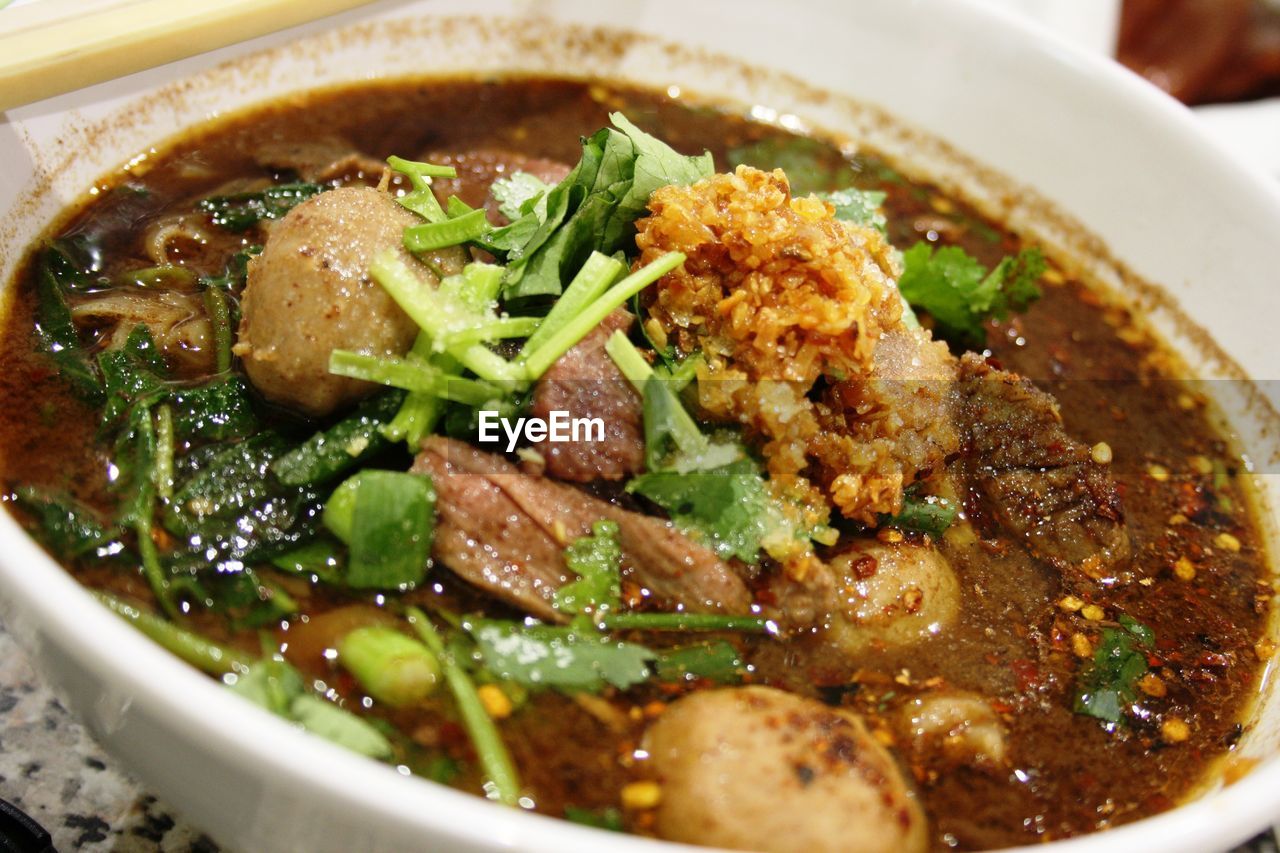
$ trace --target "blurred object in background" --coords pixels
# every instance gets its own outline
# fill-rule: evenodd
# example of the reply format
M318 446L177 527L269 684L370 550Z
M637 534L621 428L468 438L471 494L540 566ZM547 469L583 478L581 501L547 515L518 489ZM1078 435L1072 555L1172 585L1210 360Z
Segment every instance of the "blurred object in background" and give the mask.
M1280 95L1280 4L1272 0L1124 0L1116 58L1175 97L1189 104L1240 101Z

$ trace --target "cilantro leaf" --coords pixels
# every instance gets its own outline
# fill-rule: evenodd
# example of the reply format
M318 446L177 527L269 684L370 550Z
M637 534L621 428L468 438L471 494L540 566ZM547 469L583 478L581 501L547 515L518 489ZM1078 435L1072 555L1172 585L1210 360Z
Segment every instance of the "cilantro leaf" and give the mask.
M499 209L508 219L513 221L518 219L530 211L534 205L550 190L550 186L534 175L520 170L507 177L501 177L494 181L490 188L490 194L499 204Z
M768 138L731 149L726 155L731 166L747 165L764 170L780 168L786 173L793 196L801 196L849 185L856 176L855 168L835 147L811 138L788 135Z
M1113 723L1122 722L1124 709L1137 699L1137 683L1149 670L1145 649L1153 647L1154 635L1150 628L1123 614L1119 619L1122 628L1102 628L1098 646L1091 664L1081 675L1073 707L1075 712Z
M904 271L899 281L899 291L912 307L926 311L933 317L942 335L960 345L980 346L985 338L984 323L989 319L1005 320L1010 313L1023 311L1042 294L1036 282L1046 269L1042 254L1036 249L1023 250L1014 258L1006 257L989 273L978 261L958 247L948 246L934 250L929 244L920 242L903 254Z
M592 535L576 538L565 550L565 564L580 577L555 591L553 605L563 613L578 614L588 610L595 612L615 606L620 599L620 576L621 550L618 540L618 526L616 522L601 519L592 525Z
M384 759L391 757L393 749L386 737L367 721L336 705L309 692L299 672L281 658L271 658L252 664L247 672L240 674L231 686L232 690L248 700L320 737L369 757Z
M634 236L634 221L643 214L653 190L669 184L688 184L713 173L711 154L690 157L680 154L656 138L639 130L618 112L610 117L616 128L604 128L583 141L580 162L559 184L531 196L532 184L501 186L495 195L506 207L503 213L520 213L509 225L492 230L475 241L477 245L505 259L508 268L502 285L508 301L559 295L594 250L609 255L628 246ZM518 209L512 204L519 199Z
M582 632L570 627L538 625L523 626L516 623L485 620L477 620L464 625L474 639L487 669L497 678L516 682L527 687L548 687L571 691L597 692L608 683L622 690L647 680L650 675L649 664L657 655L642 645L616 641L591 632Z
M722 558L736 557L746 562L755 562L765 535L770 511L770 498L759 468L752 459L743 458L711 469L683 471L674 470L654 471L633 478L626 486L626 492L641 495L666 509L678 526L694 532Z
M835 217L840 220L874 228L884 234L887 226L887 220L881 208L886 198L886 193L878 191L867 191L851 187L831 192L815 194L821 199L833 205L835 209Z

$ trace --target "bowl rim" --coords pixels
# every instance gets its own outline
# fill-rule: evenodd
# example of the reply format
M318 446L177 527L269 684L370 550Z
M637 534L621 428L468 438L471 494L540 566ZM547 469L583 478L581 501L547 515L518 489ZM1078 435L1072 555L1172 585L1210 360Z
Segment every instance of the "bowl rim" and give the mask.
M427 840L477 844L506 849L589 849L601 843L599 831L558 819L503 807L426 779L401 779L402 773L311 736L245 702L162 649L109 612L34 542L7 511L0 513L0 588L4 593L3 610L20 641L50 644L70 651L131 701L144 703L152 713L181 718L189 738L214 739L256 769L320 794L335 805L352 807L435 833ZM1215 160L1215 170L1233 183L1229 191L1249 194L1273 211L1280 223L1280 192L1268 179L1230 158L1224 147L1203 131L1186 109L1113 62L1088 53L1005 10L977 4L976 0L912 0L916 13L961 15L1028 41L1072 66L1089 82L1196 147L1198 156ZM1269 758L1239 781L1161 813L1101 832L1053 842L1055 850L1131 850L1153 834L1177 841L1178 849L1192 850L1226 846L1261 829L1280 815L1280 761ZM611 848L656 853L685 846L628 835L610 835ZM1044 849L1040 844L1019 849Z

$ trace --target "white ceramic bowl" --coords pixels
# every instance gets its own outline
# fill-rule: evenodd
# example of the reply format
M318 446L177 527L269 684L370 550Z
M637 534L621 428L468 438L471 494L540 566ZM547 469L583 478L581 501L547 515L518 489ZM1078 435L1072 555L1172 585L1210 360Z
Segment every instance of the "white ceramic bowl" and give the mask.
M785 125L807 123L869 142L917 173L933 175L1056 247L1099 253L1069 220L1084 222L1125 265L1091 262L1090 271L1128 293L1203 377L1276 379L1280 369L1274 351L1280 201L1266 179L1235 166L1200 133L1187 112L1117 67L986 10L944 0L640 2L444 0L386 4L10 112L0 130L1 280L7 281L23 247L96 179L174 133L209 117L313 86L380 76L512 70L623 79L768 107L756 113ZM268 716L171 657L96 604L4 514L0 512L0 608L7 623L95 735L147 785L222 844L239 850L579 849L659 850L654 841L611 835L503 808L347 753ZM1225 848L1280 818L1280 764L1268 759L1242 780L1165 814L1112 831L1059 844L1056 849L1199 851ZM1247 382L1219 383L1234 430L1255 443L1275 436L1276 418ZM1262 759L1273 753L1280 731L1280 706L1265 700L1250 725L1239 752ZM924 136L884 119L877 106L1008 177L1007 183ZM1214 336L1222 351L1205 351L1188 316ZM1274 476L1256 476L1262 494L1273 507ZM1170 301L1140 283L1131 271L1165 285ZM612 39L592 27L632 32L633 39ZM1262 470L1277 471L1275 456L1254 459Z

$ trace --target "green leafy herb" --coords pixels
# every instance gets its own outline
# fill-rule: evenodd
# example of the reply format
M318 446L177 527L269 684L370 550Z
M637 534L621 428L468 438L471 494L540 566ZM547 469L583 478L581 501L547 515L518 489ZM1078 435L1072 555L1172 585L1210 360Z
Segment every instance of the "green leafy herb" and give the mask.
M80 341L66 297L67 293L87 288L90 284L89 267L96 263L76 240L53 240L36 258L36 337L40 350L49 355L57 366L61 375L79 396L91 402L100 401L102 393L101 385L90 357Z
M862 190L851 187L827 193L817 193L818 197L834 206L836 219L874 228L882 233L886 232L887 220L881 208L886 198L885 192Z
M554 593L553 603L557 610L569 614L579 614L589 611L593 613L616 606L620 596L620 578L621 550L618 540L618 526L616 522L604 520L593 523L591 535L577 538L565 550L566 567L578 575L578 579L563 586Z
M285 487L269 475L270 464L290 446L279 435L268 431L230 445L223 445L175 490L173 499L164 506L162 516L165 529L184 540L188 550L175 556L175 568L191 571L214 569L237 572L246 563L268 560L291 551L314 538L318 528L319 494L313 487Z
M736 557L746 562L756 561L766 531L771 499L759 468L752 459L743 458L729 464L705 470L685 471L653 471L637 476L627 483L626 492L642 495L665 509L679 527L693 531L722 558Z
M854 167L838 150L827 144L811 138L786 135L768 138L731 149L726 156L731 166L746 165L765 170L780 168L787 174L793 196L801 196L851 185L857 174Z
M108 544L112 543L117 534L100 520L95 512L69 496L57 495L32 486L20 486L15 491L17 502L35 521L38 538L50 551L63 560L69 560L92 553L105 557Z
M524 626L519 624L477 619L465 626L475 640L487 669L500 679L511 680L527 687L545 687L571 691L597 692L607 683L624 690L649 678L649 662L655 659L655 653L646 647L612 640L605 636L568 627L537 625Z
M245 567L238 571L207 573L199 580L190 575L179 575L174 578L189 585L194 597L203 601L211 610L223 614L234 628L256 628L278 622L298 612L297 602L280 586L264 580L252 569Z
M89 291L110 284L109 279L102 275L104 267L102 251L96 240L82 233L52 239L44 246L39 258L39 264L46 269L60 288L65 292Z
M388 446L390 442L383 435L382 429L396 415L406 396L402 391L392 389L373 397L363 403L350 415L327 429L316 433L297 447L283 454L271 464L271 471L283 484L294 486L325 483L362 463Z
M214 224L230 231L244 231L262 221L279 219L300 203L328 189L325 185L303 182L297 182L271 186L263 190L211 197L200 200L196 205L199 210L209 215Z
M740 682L745 667L736 648L725 640L711 643L681 647L662 652L656 662L655 668L657 677L664 681L672 682L704 678L723 684L730 684Z
M628 246L634 235L634 221L642 214L653 191L668 184L686 185L709 175L714 171L710 154L688 158L631 124L621 113L613 113L610 118L617 129L605 128L584 141L581 159L572 172L556 186L532 196L522 195L519 218L485 235L478 244L509 262L503 288L508 301L558 295L594 250L609 255Z
M921 241L903 255L904 270L899 282L899 291L911 306L929 312L943 336L960 345L980 346L985 338L984 323L989 319L1005 320L1010 313L1023 311L1042 294L1037 282L1046 267L1043 257L1037 249L1024 250L1013 258L1006 257L989 273L978 261L958 247L948 246L935 249Z
M552 188L537 177L527 172L517 171L509 176L501 177L494 181L490 188L490 194L498 202L500 212L510 220L514 221L529 212L534 204Z
M253 410L248 388L240 376L225 376L202 385L171 390L168 397L174 410L175 434L182 438L201 438L219 441L247 437L260 429L259 421Z
M387 589L404 588L420 582L425 575L434 530L435 492L428 477L408 473L365 469L356 474L337 488L325 506L324 524L349 547L349 560L345 581L350 587Z
M100 419L107 425L114 424L136 404L151 405L164 397L166 392L164 381L166 370L165 362L146 325L138 324L130 332L122 348L100 353L98 359L106 399Z
M1112 723L1121 723L1125 709L1137 699L1137 682L1149 669L1146 650L1154 647L1154 634L1150 629L1125 614L1119 617L1120 628L1103 627L1092 663L1081 676L1074 702L1074 711Z

